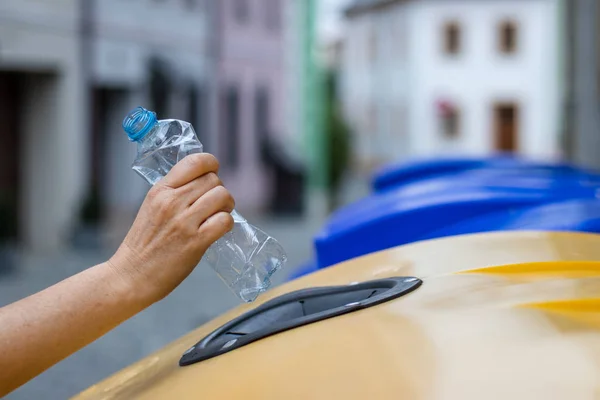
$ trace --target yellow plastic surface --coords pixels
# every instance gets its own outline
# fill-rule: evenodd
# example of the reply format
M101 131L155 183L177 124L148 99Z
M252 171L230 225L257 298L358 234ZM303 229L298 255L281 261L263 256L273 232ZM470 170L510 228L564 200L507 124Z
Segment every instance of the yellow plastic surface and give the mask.
M536 399L600 399L600 235L565 233L508 232L453 237L408 245L355 259L286 284L262 296L258 303L242 306L194 331L172 344L80 394L77 400L140 399ZM420 289L392 302L285 332L200 363L182 368L177 365L183 352L217 327L260 303L285 293L307 287L345 284L392 276L417 276L425 281Z

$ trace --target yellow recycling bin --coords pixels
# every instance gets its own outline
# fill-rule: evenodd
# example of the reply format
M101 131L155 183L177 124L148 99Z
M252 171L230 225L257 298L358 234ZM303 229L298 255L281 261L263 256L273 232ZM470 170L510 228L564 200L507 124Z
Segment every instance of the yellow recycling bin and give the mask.
M592 399L600 397L600 235L544 232L505 232L452 237L407 245L354 259L289 283L264 294L258 303L241 306L81 393L77 400L124 399L515 399Z

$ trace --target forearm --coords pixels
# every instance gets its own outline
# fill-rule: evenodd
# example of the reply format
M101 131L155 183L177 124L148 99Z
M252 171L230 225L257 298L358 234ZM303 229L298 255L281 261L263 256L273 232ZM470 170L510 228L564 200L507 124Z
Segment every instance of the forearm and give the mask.
M150 190L126 238L109 263L98 265L18 302L0 309L0 397L13 390L61 360L95 340L116 326L170 293L176 287L192 272L209 246L233 228L233 219L230 213L234 208L234 201L217 176L218 163L214 156L206 154L192 154L174 166L167 176Z
M120 274L108 262L91 268L65 280L43 291L0 309L0 397L15 389L61 360L93 341L148 306L153 302L147 294L135 287L130 280Z

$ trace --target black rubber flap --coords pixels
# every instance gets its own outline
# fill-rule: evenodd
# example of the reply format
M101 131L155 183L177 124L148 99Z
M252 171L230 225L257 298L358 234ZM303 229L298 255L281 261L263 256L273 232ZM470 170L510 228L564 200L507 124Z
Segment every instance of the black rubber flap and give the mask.
M414 277L397 277L371 281L343 286L312 288L286 294L271 300L256 308L236 318L217 329L184 353L179 363L181 367L209 359L275 334L302 326L374 306L397 298L413 291L421 285L422 281Z

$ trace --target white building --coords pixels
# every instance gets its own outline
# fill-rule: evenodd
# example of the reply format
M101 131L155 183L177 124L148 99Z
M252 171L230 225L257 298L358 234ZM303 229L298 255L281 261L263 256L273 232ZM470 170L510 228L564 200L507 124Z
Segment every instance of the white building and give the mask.
M345 49L342 65L342 99L345 113L356 134L357 162L366 167L412 155L431 155L443 153L484 154L496 151L513 151L530 157L550 157L558 155L560 122L560 82L559 15L558 0L418 0L357 0L347 9Z
M565 46L569 55L565 69L566 75L565 81L566 93L565 106L566 110L564 135L563 139L567 152L572 160L587 167L600 168L600 137L598 133L600 129L600 49L598 45L600 41L600 3L596 0L570 0L564 3L564 8L566 17Z
M121 121L129 110L138 105L154 108L163 116L187 119L194 123L202 137L204 97L203 87L207 81L206 54L206 2L201 0L172 1L138 0L5 0L0 2L0 135L2 142L0 153L0 218L12 221L0 221L0 226L34 249L57 249L67 242L79 219L82 203L92 192L106 208L109 226L120 235L128 227L148 187L130 168L135 152L135 145L129 144L121 128Z

